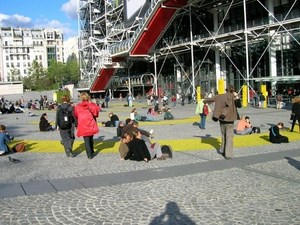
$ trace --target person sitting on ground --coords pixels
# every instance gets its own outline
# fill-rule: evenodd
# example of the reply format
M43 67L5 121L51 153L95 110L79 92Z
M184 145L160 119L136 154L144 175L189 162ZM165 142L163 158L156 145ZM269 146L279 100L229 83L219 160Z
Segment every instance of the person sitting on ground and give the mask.
M14 137L10 137L6 129L6 126L1 124L0 127L0 156L2 156L8 153L10 150L7 144L9 142L14 139Z
M142 161L148 162L151 158L150 154L147 147L145 143L141 138L141 136L140 132L136 129L133 131L129 130L126 132L125 133L124 138L126 134L132 136L130 137L131 141L128 144L128 151L125 157L123 158L126 160L131 159L129 160Z
M132 121L131 123L131 127L128 127L130 128L132 127L138 129L142 135L142 139L146 142L151 143L150 138L153 138L153 132L152 128L149 132L145 130L139 128L139 124L138 121Z
M142 135L138 129L134 129L132 132L132 136L133 136L132 140L128 143L128 148L129 150L127 154L124 159L127 160L127 159L139 161L143 161L147 162L150 160L155 158L155 157L159 160L163 160L167 159L162 155L161 149L158 143L156 143L151 145L147 144L142 138Z
M236 134L240 135L244 135L251 134L252 132L252 127L249 116L242 116L240 120L238 122L236 130Z
M119 149L118 148L120 155L120 160L124 160L129 151L128 143L132 140L132 132L128 131L128 133L125 132L121 138L120 142Z
M149 107L147 114L154 115L156 115L156 113L153 108L154 107Z
M118 127L119 123L119 117L115 114L112 112L110 112L108 116L109 116L110 120L111 121L103 122L102 121L102 125L106 127Z
M276 123L278 124L273 126L268 130L270 131L269 135L269 139L271 143L287 143L289 142L288 137L284 136L280 134L280 129L283 129L284 128L284 124L282 122L278 122L280 123Z
M47 118L47 114L45 113L44 112L40 118L39 127L40 131L52 131L54 130Z
M163 112L160 110L159 103L156 103L154 109L154 110L157 114L161 114Z
M129 118L128 118L124 121L126 122L121 121L118 126L117 129L117 135L118 137L122 137L124 134L126 129L130 126L132 125L130 125L132 122L133 121Z
M171 112L171 109L169 108L168 107L164 115L164 120L170 120L174 119L174 117Z
M152 117L146 116L144 116L138 113L136 109L137 108L133 108L130 114L130 118L131 120L140 121L158 121L157 119Z

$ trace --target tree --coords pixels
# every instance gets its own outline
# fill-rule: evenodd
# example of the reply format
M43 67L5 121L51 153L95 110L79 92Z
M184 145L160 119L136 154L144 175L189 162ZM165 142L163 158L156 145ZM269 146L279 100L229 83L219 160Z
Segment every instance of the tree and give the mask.
M66 75L65 70L65 66L63 63L52 60L48 68L47 75L48 79L51 81L52 87L52 88L57 89L63 84L63 79Z
M80 69L76 55L73 53L72 55L68 57L67 62L65 66L65 71L64 84L71 83L78 83L78 82L80 78Z
M28 76L23 78L23 84L25 89L36 90L40 91L43 90L48 90L52 88L49 85L49 81L46 76L46 71L41 64L40 64L35 60L34 60L31 67L30 66Z
M46 90L57 89L66 84L75 83L79 82L80 75L80 71L76 56L75 54L69 57L66 64L52 60L47 70L42 67L37 61L33 61L31 68L29 70L29 75L23 78L23 84L25 89L34 90Z

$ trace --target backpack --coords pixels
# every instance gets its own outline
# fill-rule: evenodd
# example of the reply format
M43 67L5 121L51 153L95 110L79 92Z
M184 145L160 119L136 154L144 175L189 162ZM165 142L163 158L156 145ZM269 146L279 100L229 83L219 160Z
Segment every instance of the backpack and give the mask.
M164 146L161 146L161 150L164 157L165 156L167 158L172 158L173 156L172 150L171 146L166 145L162 145Z
M209 109L207 104L204 104L203 108L203 112L202 112L205 116L209 114Z
M68 108L63 108L60 106L58 110L58 116L57 121L59 128L63 130L68 129L70 129L72 127L73 119L72 110L69 108L72 106L66 107Z
M261 133L261 131L259 127L253 127L252 129L252 133Z

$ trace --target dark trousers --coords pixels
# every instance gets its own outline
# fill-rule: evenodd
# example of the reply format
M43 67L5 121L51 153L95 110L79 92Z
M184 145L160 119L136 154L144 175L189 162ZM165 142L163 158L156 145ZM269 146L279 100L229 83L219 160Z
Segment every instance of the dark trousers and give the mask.
M289 143L289 141L288 137L284 136L280 135L282 136L276 137L272 137L274 138L270 139L270 142L275 143Z
M60 131L60 136L61 136L65 151L67 156L70 156L72 153L74 140L75 140L74 130L73 126L71 129L61 130Z
M94 151L93 146L93 135L91 136L87 136L83 137L85 145L87 157L90 158L94 157L93 156Z
M294 118L292 122L291 131L295 130L294 129L294 127L297 120L299 125L299 134L300 132L300 119L298 120L296 119L298 118Z

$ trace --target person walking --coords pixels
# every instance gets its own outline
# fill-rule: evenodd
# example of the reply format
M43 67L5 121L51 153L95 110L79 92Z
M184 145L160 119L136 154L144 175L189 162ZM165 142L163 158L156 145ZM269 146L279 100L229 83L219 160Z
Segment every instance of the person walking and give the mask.
M91 159L93 158L94 150L93 136L99 132L99 127L98 127L96 119L99 115L99 107L94 103L90 102L90 96L85 92L80 93L80 98L81 102L76 105L74 109L74 115L77 120L77 136L80 137L82 136L84 140L86 151L87 156L90 160Z
M196 108L196 114L199 114L200 118L200 129L205 129L206 124L206 120L207 116L211 110L208 104L206 103L204 103L204 99L202 98L205 96L200 96L202 97L199 101Z
M293 132L296 121L298 121L299 134L300 132L300 97L298 96L296 96L296 97L292 99L292 112L293 116L292 121L291 132Z
M110 97L108 93L105 97L105 107L108 108L109 108L109 105Z
M65 152L68 158L69 157L74 157L73 150L73 145L75 138L74 131L75 133L75 119L73 113L73 107L70 103L70 97L66 95L65 95L61 97L62 103L62 104L58 106L56 114L56 124L55 128L59 130L62 141L60 142L63 144Z
M281 93L278 93L276 96L276 108L278 109L282 109L283 103L283 97Z
M234 127L234 123L238 118L237 108L241 108L241 102L238 95L235 91L234 87L231 85L229 85L226 90L226 93L224 94L217 95L209 99L206 99L202 102L207 103L215 102L215 106L214 108L213 115L214 121L219 121L220 125L222 140L219 152L227 159L231 159L233 156L233 147Z

